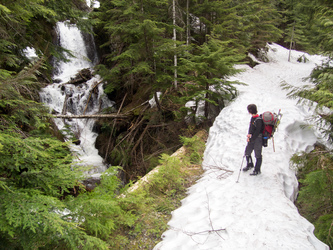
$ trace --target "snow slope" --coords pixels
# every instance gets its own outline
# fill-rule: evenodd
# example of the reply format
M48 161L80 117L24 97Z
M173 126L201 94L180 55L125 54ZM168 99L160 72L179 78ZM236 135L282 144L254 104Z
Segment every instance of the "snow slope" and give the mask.
M172 218L169 222L169 230L163 233L162 240L159 244L155 246L154 250L221 249L233 250L270 249L306 250L311 249L329 249L327 245L318 240L313 234L314 226L300 215L293 202L296 197L298 184L294 171L289 168L289 160L293 153L300 151L312 149L314 143L321 140L316 130L302 127L314 113L313 109L298 105L296 101L286 97L287 91L281 89L280 84L284 82L296 86L304 85L302 78L309 76L312 69L324 59L320 56L305 55L310 60L306 63L300 63L296 60L305 53L292 50L291 62L287 62L289 51L277 44L269 45L268 63L262 63L253 68L242 66L246 71L230 78L248 84L237 86L240 94L228 107L224 108L216 119L210 130L205 152L203 165L206 170L202 178L188 190L188 196L182 202L181 207L172 212ZM250 176L248 172L240 171L246 144L246 136L250 119L247 109L247 104L256 103L259 113L270 110L276 112L280 109L283 114L282 120L274 139L275 153L271 139L267 148L263 148L263 162L260 176ZM240 173L239 182L236 182Z

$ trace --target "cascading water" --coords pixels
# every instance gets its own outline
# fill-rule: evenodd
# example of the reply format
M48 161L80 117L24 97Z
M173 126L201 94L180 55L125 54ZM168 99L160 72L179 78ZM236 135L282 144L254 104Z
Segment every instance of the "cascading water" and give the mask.
M93 76L90 80L77 82L73 80L76 75L84 69L92 70L94 63L94 58L89 58L86 44L82 34L79 29L74 25L66 21L57 23L57 33L59 37L59 42L61 46L71 51L75 58L69 58L70 62L61 62L56 65L56 72L53 77L55 83L49 85L43 89L40 94L42 101L48 105L53 113L58 114L74 115L87 114L95 114L104 108L113 106L113 102L110 101L104 93L102 84L100 84L101 80L98 76ZM55 121L58 128L63 131L67 131L65 134L68 139L77 138L77 143L73 144L71 148L74 153L77 157L77 164L87 166L86 174L94 177L105 171L107 168L103 162L103 158L98 154L98 150L94 147L97 134L93 132L94 119L61 119L57 118Z

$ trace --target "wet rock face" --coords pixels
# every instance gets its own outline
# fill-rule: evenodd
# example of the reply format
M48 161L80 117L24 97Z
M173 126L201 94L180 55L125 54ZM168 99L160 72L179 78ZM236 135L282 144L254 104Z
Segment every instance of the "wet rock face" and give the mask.
M101 178L99 177L93 177L86 179L82 181L82 182L88 191L92 191L95 187L101 183Z
M77 74L73 77L70 78L72 79L65 84L71 84L78 85L85 82L89 80L93 77L91 70L88 68L84 69L83 69L77 73Z

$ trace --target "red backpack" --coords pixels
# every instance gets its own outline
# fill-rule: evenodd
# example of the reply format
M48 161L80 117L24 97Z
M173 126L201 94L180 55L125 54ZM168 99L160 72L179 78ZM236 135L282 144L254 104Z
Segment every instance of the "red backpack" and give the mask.
M273 137L274 134L280 122L282 115L280 112L282 110L279 110L278 114L267 111L260 115L262 119L264 124L263 135L263 146L266 147L267 147L267 140Z

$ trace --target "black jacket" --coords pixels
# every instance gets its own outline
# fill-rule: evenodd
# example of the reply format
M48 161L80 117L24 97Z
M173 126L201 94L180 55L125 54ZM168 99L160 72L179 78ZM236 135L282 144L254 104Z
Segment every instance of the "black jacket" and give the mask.
M263 133L264 128L264 124L262 118L259 116L253 117L252 115L250 122L249 131L248 129L248 134L251 134L250 142L254 142L257 137L261 134Z

